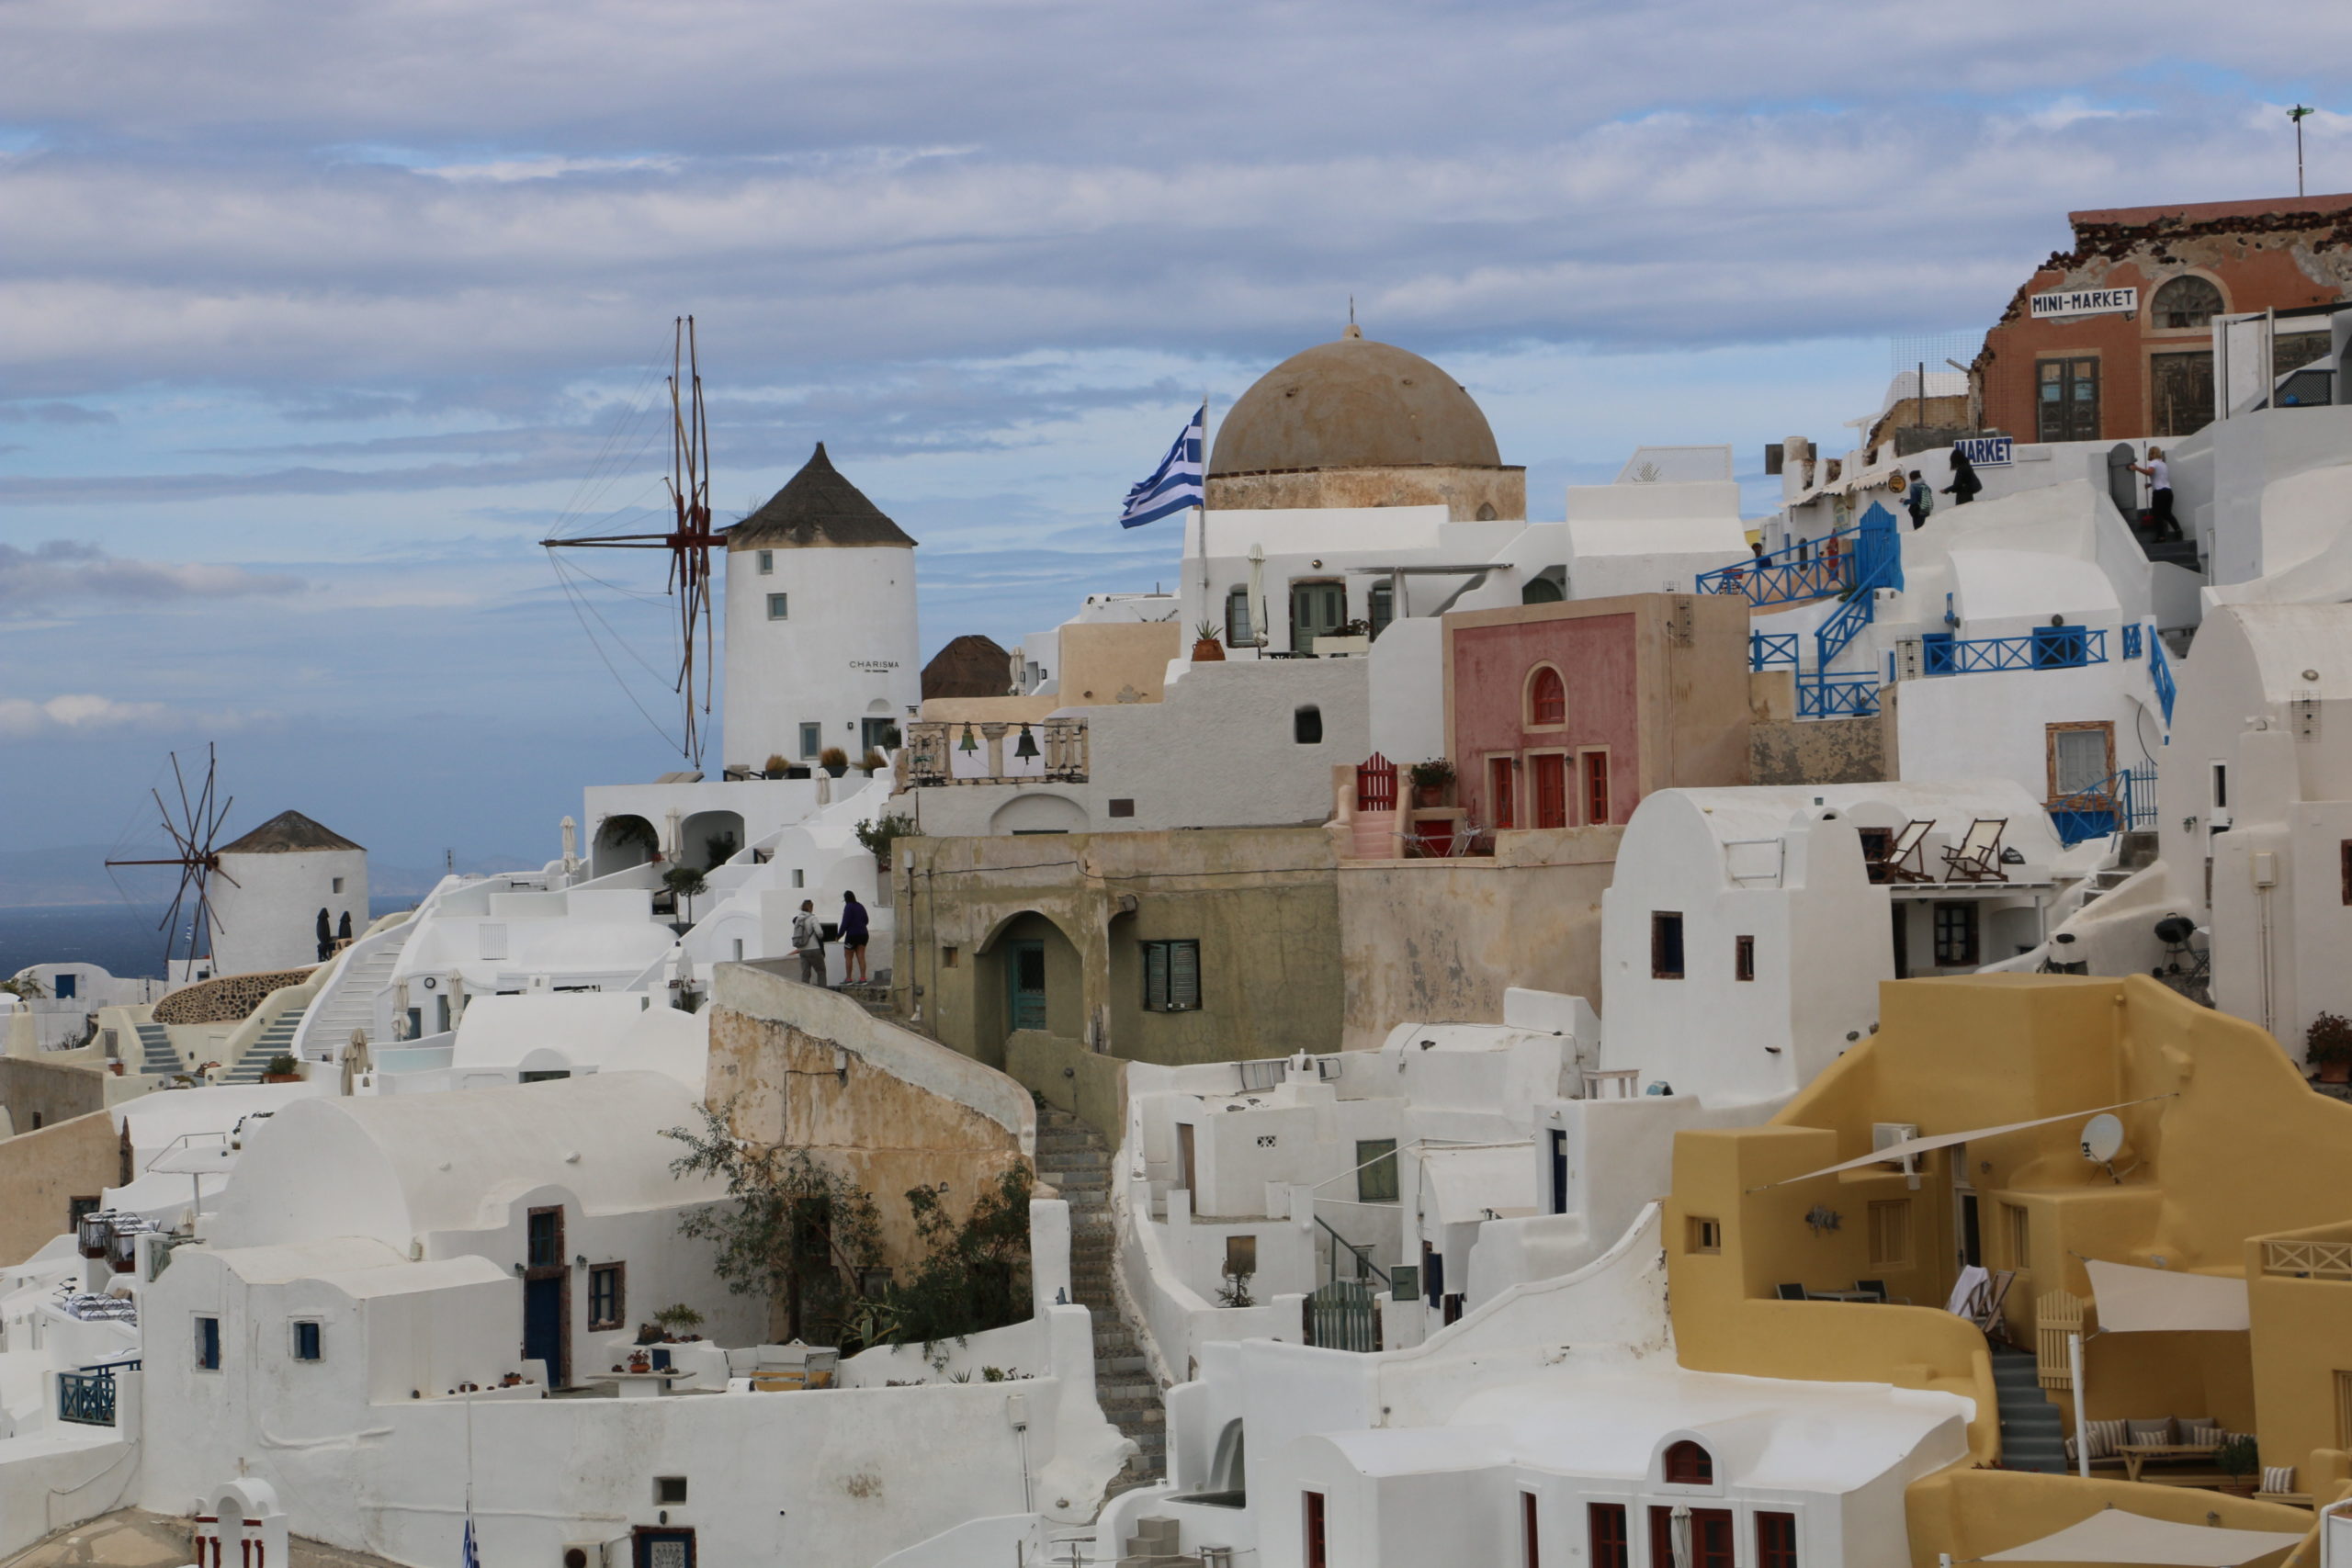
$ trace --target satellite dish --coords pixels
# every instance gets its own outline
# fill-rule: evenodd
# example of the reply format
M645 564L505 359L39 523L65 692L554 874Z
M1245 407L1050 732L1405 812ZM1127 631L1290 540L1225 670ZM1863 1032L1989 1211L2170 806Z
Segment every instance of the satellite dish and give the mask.
M2088 1121L2083 1128L2080 1143L2082 1155L2086 1160L2103 1165L2112 1161L2120 1150L2124 1137L2124 1128L2119 1118L2111 1113L2100 1113Z

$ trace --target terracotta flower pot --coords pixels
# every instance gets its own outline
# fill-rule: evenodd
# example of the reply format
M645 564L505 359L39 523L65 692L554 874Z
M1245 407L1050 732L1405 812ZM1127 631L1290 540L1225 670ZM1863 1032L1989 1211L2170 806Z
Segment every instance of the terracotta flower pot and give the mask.
M2352 1082L2352 1061L2339 1058L2324 1062L2319 1066L2319 1081L2331 1085L2345 1085Z
M1227 658L1223 644L1213 638L1196 641L1193 648L1191 656L1193 662L1222 661Z

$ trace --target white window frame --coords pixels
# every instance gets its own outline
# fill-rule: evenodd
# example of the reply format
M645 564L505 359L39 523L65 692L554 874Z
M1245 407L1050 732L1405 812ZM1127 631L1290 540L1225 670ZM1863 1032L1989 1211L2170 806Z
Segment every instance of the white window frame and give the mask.
M782 592L773 592L766 594L766 619L773 621L788 620L788 593Z

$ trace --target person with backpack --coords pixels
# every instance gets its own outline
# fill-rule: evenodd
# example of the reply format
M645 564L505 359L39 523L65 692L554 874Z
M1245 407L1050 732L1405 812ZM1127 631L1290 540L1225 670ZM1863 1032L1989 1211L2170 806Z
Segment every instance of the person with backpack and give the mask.
M869 911L852 891L845 890L839 928L844 953L844 985L867 981L866 953L869 931Z
M1904 497L1904 502L1909 513L1915 530L1922 526L1934 507L1934 493L1925 482L1920 470L1909 471L1909 482Z
M815 915L813 900L804 900L792 922L791 938L793 952L800 960L800 981L805 983L822 987L827 979L823 948L824 941L822 924Z

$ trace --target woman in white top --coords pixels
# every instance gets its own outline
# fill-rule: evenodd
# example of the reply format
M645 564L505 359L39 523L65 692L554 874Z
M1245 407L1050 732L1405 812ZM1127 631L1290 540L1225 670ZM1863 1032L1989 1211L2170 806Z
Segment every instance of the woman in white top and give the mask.
M2132 465L2133 471L2149 477L2151 491L2151 521L2159 540L2173 541L2181 538L2181 531L2173 511L2173 493L2169 479L2169 467L2162 448L2151 446L2148 449L2146 464Z

